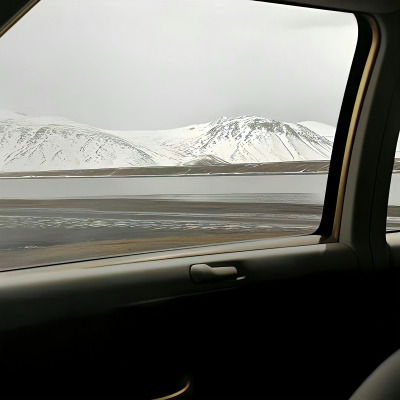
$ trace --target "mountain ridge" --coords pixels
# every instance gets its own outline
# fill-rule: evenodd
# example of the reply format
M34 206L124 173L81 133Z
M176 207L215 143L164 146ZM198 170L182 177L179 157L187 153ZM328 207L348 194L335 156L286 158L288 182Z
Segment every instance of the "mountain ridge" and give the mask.
M139 167L150 166L202 165L248 163L314 160L329 160L332 148L332 141L301 124L285 123L262 117L252 116L243 116L232 118L222 117L210 122L171 130L159 131L113 131L100 129L63 118L42 116L38 117L8 111L0 110L0 171L9 172L47 170Z

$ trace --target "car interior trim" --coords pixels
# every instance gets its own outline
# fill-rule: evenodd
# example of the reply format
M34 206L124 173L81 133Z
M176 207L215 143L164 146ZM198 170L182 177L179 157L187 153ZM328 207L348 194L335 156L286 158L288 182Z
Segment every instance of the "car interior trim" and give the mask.
M389 257L391 265L395 268L399 270L400 270L400 232L391 232L386 235L387 245L388 245Z
M2 275L0 282L0 318L2 322L0 329L12 329L17 327L60 318L66 315L74 315L82 317L93 314L103 313L119 307L145 302L202 293L202 292L241 287L260 282L282 280L305 277L314 274L331 274L337 272L350 272L358 271L358 262L354 252L350 247L339 243L330 243L295 247L206 255L159 260L107 266L103 268L75 269L57 271L45 268L11 271ZM205 264L217 268L221 266L232 265L238 269L238 279L200 284L194 283L190 276L190 266L196 264Z
M16 23L26 14L41 0L31 0L25 4L13 17L6 22L6 24L1 27L0 28L0 37L3 35Z
M190 385L190 381L189 381L184 388L177 392L167 396L159 398L153 399L154 400L165 400L177 397L178 396L181 394L183 394L188 389Z
M340 181L333 228L332 237L339 241L341 221L346 187L352 150L363 103L367 91L368 85L379 49L380 39L380 33L379 28L375 20L369 16L366 17L370 24L372 31L372 41L371 46L362 77L353 110L352 118L349 129L343 162Z
M325 242L333 242L338 241L331 236L333 228L337 203L338 194L345 151L349 129L354 107L365 66L370 51L372 40L372 33L370 24L365 14L354 14L358 27L358 37L351 67L346 85L338 120L335 135L329 167L321 220L318 229L313 233L326 237Z

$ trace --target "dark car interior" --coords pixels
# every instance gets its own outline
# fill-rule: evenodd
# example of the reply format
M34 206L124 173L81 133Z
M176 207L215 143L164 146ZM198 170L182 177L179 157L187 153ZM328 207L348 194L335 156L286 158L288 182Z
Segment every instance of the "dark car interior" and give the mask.
M357 390L376 368L400 348L400 232L386 233L386 215L393 156L400 125L400 94L399 83L400 61L400 1L299 0L290 2L295 5L348 11L356 14L360 35L339 119L321 225L315 234L309 236L228 244L5 271L0 272L0 362L3 399L11 399L25 396L42 398L219 399L344 399L383 400L400 398L400 362L393 361L388 372L365 388ZM8 30L35 2L1 0L0 5L0 26ZM352 125L355 135L347 135Z

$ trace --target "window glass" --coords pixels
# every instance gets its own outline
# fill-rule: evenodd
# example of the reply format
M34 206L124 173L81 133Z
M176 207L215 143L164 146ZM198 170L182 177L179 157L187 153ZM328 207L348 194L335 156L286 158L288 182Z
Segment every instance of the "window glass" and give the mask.
M389 196L388 208L387 219L387 231L400 231L400 137L399 137L396 148L395 158L394 163Z
M0 269L172 248L312 233L319 226L336 125L359 31L353 14L248 1L128 0L43 0L0 39L0 184Z

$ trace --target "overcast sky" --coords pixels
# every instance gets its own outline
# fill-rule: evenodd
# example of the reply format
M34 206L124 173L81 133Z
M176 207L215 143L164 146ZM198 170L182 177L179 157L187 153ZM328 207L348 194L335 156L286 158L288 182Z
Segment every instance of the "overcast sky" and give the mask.
M170 129L209 121L223 116L256 115L288 122L311 120L336 125L343 95L357 39L357 25L354 15L240 0L43 0L0 39L0 109L40 115L60 116L105 129L132 130Z

